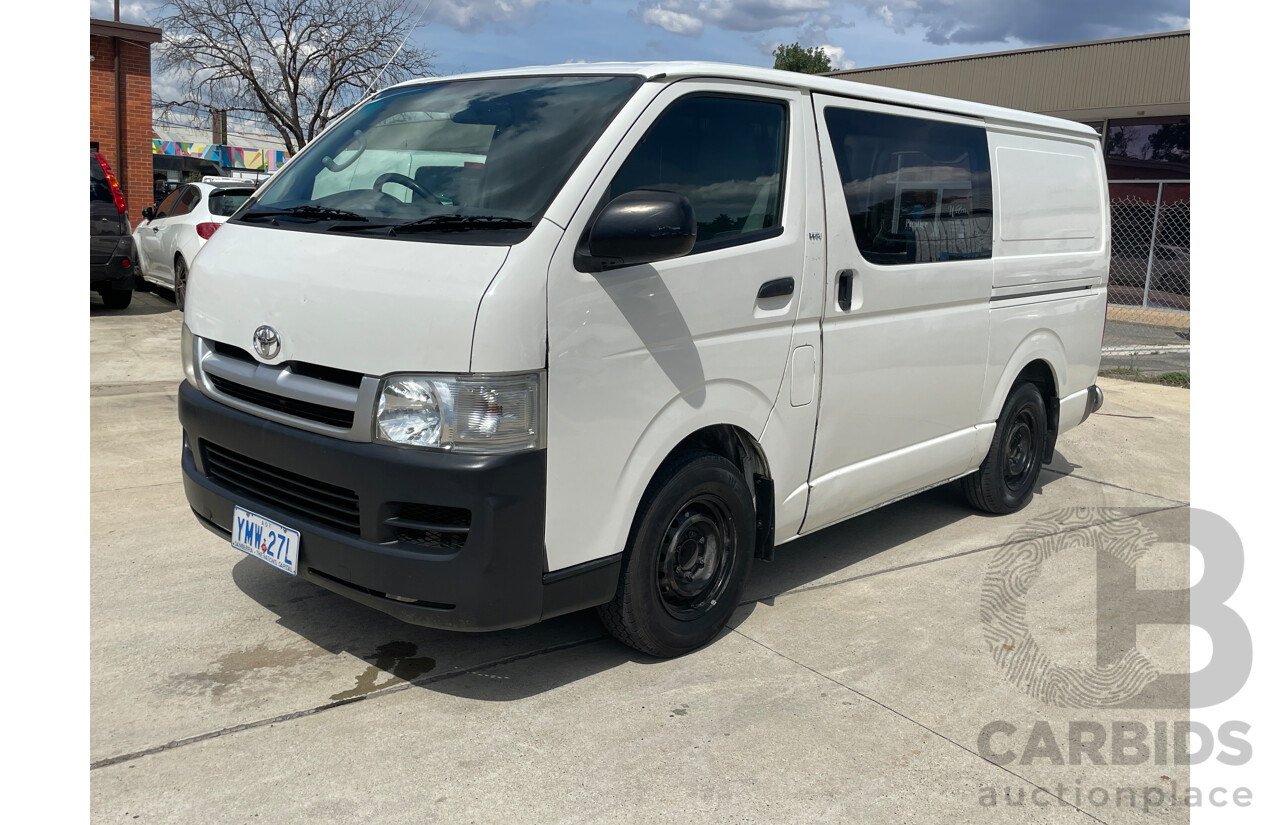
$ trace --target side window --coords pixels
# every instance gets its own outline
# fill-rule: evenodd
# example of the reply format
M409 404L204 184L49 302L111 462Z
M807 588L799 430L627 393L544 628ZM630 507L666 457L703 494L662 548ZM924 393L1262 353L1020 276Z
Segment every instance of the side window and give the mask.
M829 107L824 112L858 249L867 262L884 265L990 258L992 243L992 203L989 152L983 128L891 115Z
M159 205L156 209L156 218L161 218L168 217L176 204L184 189L180 187L169 193Z
M636 189L656 189L680 193L691 201L698 230L694 253L778 235L781 230L782 187L787 135L787 108L784 102L758 99L695 95L677 100L658 119L617 172L607 195L611 199Z
M177 217L185 215L191 212L195 205L199 202L201 194L198 187L189 185L180 190L181 194L168 217Z

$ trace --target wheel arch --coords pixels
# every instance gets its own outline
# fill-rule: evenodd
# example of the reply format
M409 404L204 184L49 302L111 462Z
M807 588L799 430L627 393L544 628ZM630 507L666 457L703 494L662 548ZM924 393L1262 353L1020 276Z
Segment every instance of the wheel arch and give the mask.
M1059 428L1060 401L1063 391L1068 362L1064 345L1056 333L1043 329L1029 334L1014 351L995 386L995 391L986 401L980 422L993 422L997 420L1006 401L1015 386L1021 383L1032 383L1038 387L1044 400L1048 425L1047 429L1044 456L1045 463L1052 461Z

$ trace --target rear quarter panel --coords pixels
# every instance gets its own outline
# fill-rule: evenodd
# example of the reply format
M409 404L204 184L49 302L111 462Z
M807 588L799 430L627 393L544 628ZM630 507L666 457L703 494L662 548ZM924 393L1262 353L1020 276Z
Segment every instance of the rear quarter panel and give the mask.
M993 241L994 262L991 339L980 422L994 422L1017 375L1030 362L1043 359L1053 372L1057 395L1065 401L1060 431L1079 423L1073 399L1096 380L1106 308L1106 288L1110 250L1109 214L1105 174L1099 141L1088 137L1039 133L1024 129L1000 127L988 129L997 219Z

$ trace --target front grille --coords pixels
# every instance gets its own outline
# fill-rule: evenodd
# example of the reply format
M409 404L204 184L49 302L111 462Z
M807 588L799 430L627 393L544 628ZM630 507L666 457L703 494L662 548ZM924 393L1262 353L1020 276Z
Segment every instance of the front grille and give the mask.
M350 429L354 422L354 411L337 408L287 397L246 386L214 374L205 372L212 385L219 393L260 407L315 422L345 429Z
M397 515L387 519L386 523L393 529L395 541L426 547L454 550L464 547L468 536L471 522L471 511L467 509L424 504L405 503L392 506Z
M359 498L354 491L306 477L239 454L204 440L203 447L205 474L211 479L231 489L245 494L286 512L353 534L360 534Z

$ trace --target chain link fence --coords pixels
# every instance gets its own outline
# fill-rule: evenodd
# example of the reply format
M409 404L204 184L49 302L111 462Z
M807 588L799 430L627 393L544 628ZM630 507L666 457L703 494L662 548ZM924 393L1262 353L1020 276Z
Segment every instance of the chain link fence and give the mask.
M1108 294L1108 321L1103 346L1102 371L1107 374L1181 385L1189 385L1190 332L1190 181L1124 181L1110 181L1112 245Z

